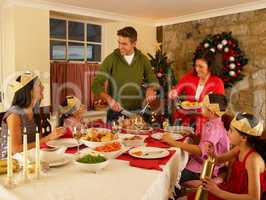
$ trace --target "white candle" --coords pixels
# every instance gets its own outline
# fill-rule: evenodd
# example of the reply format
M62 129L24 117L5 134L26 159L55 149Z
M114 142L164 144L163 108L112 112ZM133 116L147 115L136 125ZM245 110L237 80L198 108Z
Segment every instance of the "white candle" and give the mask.
M41 178L40 177L40 137L38 132L36 132L36 143L35 147L36 145L35 150L35 174L37 179Z
M12 139L9 129L8 131L8 135L7 142L8 148L7 163L8 161L7 166L8 164L7 169L7 174L8 180L10 183L13 175L13 169L12 154Z
M24 181L27 181L28 177L28 161L27 157L28 159L27 144L27 137L26 128L24 128L23 133L23 177Z

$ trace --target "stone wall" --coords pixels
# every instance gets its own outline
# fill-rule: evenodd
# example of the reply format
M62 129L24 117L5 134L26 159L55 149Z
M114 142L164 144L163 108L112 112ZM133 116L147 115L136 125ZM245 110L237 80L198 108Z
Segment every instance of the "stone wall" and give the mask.
M197 46L204 38L207 34L214 34L231 31L234 38L238 39L241 50L245 52L246 56L249 60L248 64L244 67L245 78L234 86L232 89L227 89L226 93L229 98L230 96L230 110L235 111L242 111L251 112L262 118L266 121L266 9L259 10L218 17L194 21L171 25L163 26L163 49L167 54L170 60L174 61L173 65L176 76L178 79L187 71L191 68L192 64L193 54Z

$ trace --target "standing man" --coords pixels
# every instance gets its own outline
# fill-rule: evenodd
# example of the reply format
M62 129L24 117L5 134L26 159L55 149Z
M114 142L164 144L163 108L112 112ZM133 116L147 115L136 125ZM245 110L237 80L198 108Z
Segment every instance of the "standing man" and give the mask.
M143 82L147 83L147 87L145 95L146 101L149 102L156 100L156 92L155 90L158 86L158 81L152 69L150 62L147 57L136 48L137 38L137 31L132 27L125 27L117 31L118 41L118 49L114 50L111 54L107 56L101 65L100 69L97 74L92 86L92 89L95 95L97 95L106 100L110 108L107 113L107 121L110 122L118 119L121 114L121 110L124 109L128 111L135 112L140 111L144 97L142 93L141 86ZM108 91L105 93L104 86L105 81L108 81Z

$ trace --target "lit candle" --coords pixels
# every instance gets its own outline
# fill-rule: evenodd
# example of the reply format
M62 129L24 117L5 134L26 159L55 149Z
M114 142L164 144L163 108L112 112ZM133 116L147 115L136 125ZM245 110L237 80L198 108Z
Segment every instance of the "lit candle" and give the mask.
M15 185L15 184L12 178L13 178L13 169L12 152L12 138L9 130L8 129L7 144L7 152L8 150L7 155L7 177L4 185L7 189L11 189L16 186Z
M8 164L7 170L7 174L8 182L11 182L13 174L13 169L12 154L12 139L9 129L8 131L8 135L7 142L8 148L7 163L8 161L7 166Z
M27 148L27 135L26 128L24 128L23 133L23 167L24 165L23 170L23 177L24 181L27 181L28 177L28 157L27 153L28 155Z
M40 177L40 136L38 132L38 130L36 127L36 138L35 153L35 171L36 179L39 179Z

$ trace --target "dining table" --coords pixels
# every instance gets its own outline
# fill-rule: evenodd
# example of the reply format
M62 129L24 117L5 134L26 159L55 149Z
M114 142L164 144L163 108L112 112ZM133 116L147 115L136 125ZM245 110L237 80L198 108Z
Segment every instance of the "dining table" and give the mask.
M181 172L185 167L189 157L187 153L178 148L165 146L161 143L151 138L149 133L148 137L145 141L145 145L163 148L169 150L172 154L163 162L159 162L159 168L150 168L133 165L130 163L136 163L126 152L114 159L111 159L107 167L102 170L95 173L80 170L73 161L73 151L68 151L67 155L71 161L67 164L59 167L50 168L47 172L42 172L41 178L37 180L32 177L29 181L25 183L20 181L21 173L15 174L14 179L17 182L14 188L8 189L4 187L5 175L0 175L0 200L31 200L35 199L40 200L86 200L84 199L98 200L168 200L168 198L173 196L174 187L178 185L178 181L180 177ZM140 162L145 164L145 160Z

